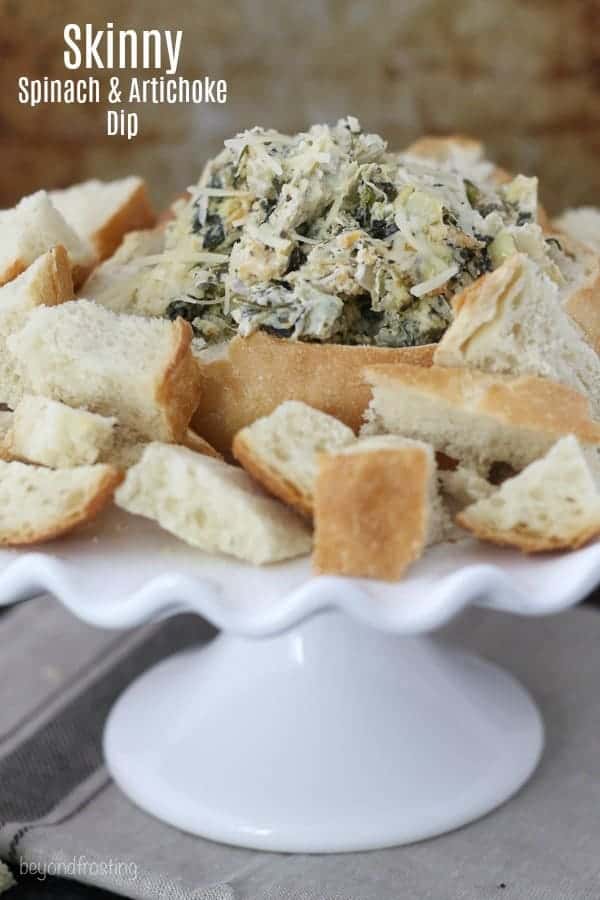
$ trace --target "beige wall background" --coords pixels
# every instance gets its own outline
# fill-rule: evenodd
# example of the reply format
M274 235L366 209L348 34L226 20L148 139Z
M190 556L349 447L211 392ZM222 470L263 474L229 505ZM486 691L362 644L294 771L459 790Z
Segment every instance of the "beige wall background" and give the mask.
M0 0L0 206L10 206L22 195L42 187L63 186L90 176L111 177L138 171L148 178L156 202L162 204L197 178L205 159L218 149L223 139L252 124L262 124L293 132L317 121L331 121L349 112L359 117L366 128L381 132L396 149L423 133L467 132L485 139L491 155L509 169L540 174L542 199L553 212L568 204L600 203L600 3L596 0L457 0L224 0L189 2L178 0L101 0L97 2ZM140 110L141 135L133 142L105 136L104 107L40 107L34 111L17 104L17 76L70 76L63 66L63 26L69 22L103 24L109 20L119 27L184 29L181 74L192 79L207 74L230 82L227 106L149 107Z

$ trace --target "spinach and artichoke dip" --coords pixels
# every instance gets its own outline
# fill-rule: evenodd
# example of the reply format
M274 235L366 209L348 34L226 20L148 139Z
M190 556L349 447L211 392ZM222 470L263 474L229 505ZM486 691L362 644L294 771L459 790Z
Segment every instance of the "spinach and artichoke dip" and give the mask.
M468 166L444 165L408 154L390 153L381 137L363 132L357 119L348 116L333 127L318 125L293 137L256 127L226 141L224 150L207 165L199 181L169 227L165 252L141 289L153 293L169 318L183 317L192 323L198 347L261 330L295 340L399 347L438 342L452 319L451 297L518 249L534 256L557 282L562 278L554 257L561 250L546 239L537 223L537 179L520 176L499 185L490 163L472 159Z

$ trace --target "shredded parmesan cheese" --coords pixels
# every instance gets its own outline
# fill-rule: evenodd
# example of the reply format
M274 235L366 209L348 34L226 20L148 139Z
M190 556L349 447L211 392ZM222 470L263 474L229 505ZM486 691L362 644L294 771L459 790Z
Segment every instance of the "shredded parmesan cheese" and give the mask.
M431 278L412 287L409 292L413 295L420 298L439 289L448 281L458 273L458 266L452 265Z

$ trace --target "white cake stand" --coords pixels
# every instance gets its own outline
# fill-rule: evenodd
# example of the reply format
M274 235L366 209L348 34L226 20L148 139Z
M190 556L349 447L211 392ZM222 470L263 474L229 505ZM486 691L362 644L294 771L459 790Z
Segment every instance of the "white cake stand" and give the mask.
M531 559L467 542L435 548L398 585L334 578L312 578L308 559L262 569L192 551L142 519L125 519L115 511L92 530L51 545L52 555L0 551L0 605L49 591L80 618L97 626L125 628L182 611L196 611L224 632L209 645L174 655L135 681L114 706L105 731L105 752L109 769L124 792L145 811L187 831L230 844L285 852L331 852L365 850L411 842L446 832L491 811L518 790L535 769L544 743L540 713L524 689L509 674L428 634L472 602L526 616L553 613L573 605L600 582L600 544L572 554Z

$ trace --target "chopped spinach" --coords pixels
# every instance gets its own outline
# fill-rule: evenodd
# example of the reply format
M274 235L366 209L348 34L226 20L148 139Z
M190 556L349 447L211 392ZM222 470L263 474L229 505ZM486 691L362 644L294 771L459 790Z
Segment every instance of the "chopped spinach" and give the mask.
M520 226L531 223L533 220L533 216L531 212L523 212L525 211L519 213L516 222L517 226Z
M167 307L165 313L166 317L172 321L181 318L191 323L201 314L201 307L197 302L177 299L170 302Z
M478 203L481 201L482 194L481 191L472 181L468 179L464 179L464 182L467 198L472 208L477 208Z
M225 239L225 232L222 220L218 214L214 213L207 213L206 220L204 227L203 240L203 248L210 251L217 249L221 245Z
M373 238L383 240L389 237L398 231L398 227L394 221L377 220L373 220L370 225L366 230Z
M376 182L376 186L381 190L382 190L388 200L392 202L397 198L398 192L395 186L391 182L383 181L381 182Z
M353 119L331 126L316 126L307 133L290 137L259 128L233 138L204 174L201 184L218 191L199 193L200 200L186 209L186 239L191 229L189 280L183 283L180 295L167 304L168 318L184 317L208 343L234 332L245 336L258 328L291 339L382 346L410 346L440 339L452 318L451 297L498 264L497 238L503 229L534 227L531 234L553 257L563 249L557 239L537 237L535 187L526 181L500 186L486 172L485 165L466 168L390 152L379 136L361 133ZM447 271L445 284L435 281ZM194 252L198 252L198 266L193 266ZM440 286L427 292L429 282Z
M288 338L292 336L296 327L293 325L286 327L277 328L277 327L270 325L262 325L261 330L274 336L284 338Z
M300 247L296 245L292 250L289 259L288 266L285 273L286 275L301 268L306 260L306 256Z

